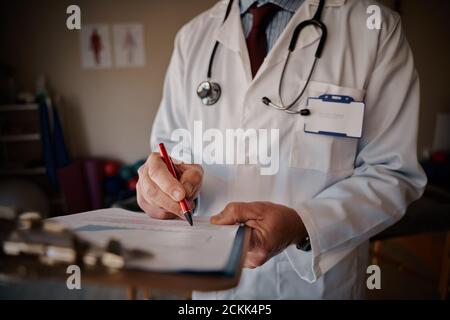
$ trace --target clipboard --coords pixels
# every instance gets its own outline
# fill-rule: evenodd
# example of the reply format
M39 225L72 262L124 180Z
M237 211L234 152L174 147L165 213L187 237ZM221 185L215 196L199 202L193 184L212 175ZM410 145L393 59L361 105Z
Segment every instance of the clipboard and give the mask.
M244 248L246 240L246 236L247 228L245 225L240 225L235 237L232 249L227 262L223 270L219 271L206 271L184 270L178 270L176 273L191 275L208 276L216 276L229 278L233 278L239 271L241 259L242 252Z
M97 273L87 274L83 277L88 282L107 285L132 287L135 288L144 287L172 292L184 292L199 291L204 292L226 290L236 287L239 283L246 255L249 248L251 232L249 227L245 226L241 226L238 230L233 246L232 254L230 256L226 268L219 272L200 272L188 270L180 270L176 272L150 272L135 270L122 270L113 274ZM68 276L64 273L63 277Z
M238 285L250 239L249 228L242 225L237 228L229 251L223 267L217 268L212 271L183 269L161 270L148 270L128 268L120 268L112 270L103 269L80 265L82 272L82 281L106 285L134 287L148 287L171 291L212 291L229 289ZM11 278L57 279L66 280L67 276L66 269L71 263L46 264L40 263L40 258L23 255L14 257L10 256L3 256L0 262L0 273ZM83 230L95 232L106 228L93 229L92 225L86 224ZM139 219L136 223L143 223Z

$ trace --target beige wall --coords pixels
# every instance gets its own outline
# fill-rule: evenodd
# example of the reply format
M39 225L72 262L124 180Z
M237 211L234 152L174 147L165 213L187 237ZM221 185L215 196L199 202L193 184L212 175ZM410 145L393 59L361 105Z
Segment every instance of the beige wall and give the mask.
M195 15L213 4L215 0L137 0L121 1L105 0L75 1L82 7L82 23L105 23L138 22L144 24L147 55L147 67L135 69L115 69L99 71L84 70L80 68L79 33L65 29L65 8L73 1L59 0L7 0L0 3L0 62L6 62L17 67L19 79L26 89L33 89L36 76L44 72L48 75L53 91L64 97L63 109L69 148L75 156L93 155L114 157L129 162L145 156L148 151L148 139L152 122L160 100L164 75L171 53L174 36L179 27ZM450 0L404 0L402 5L404 25L415 55L417 67L421 77L423 97L420 126L419 151L431 145L434 131L435 115L437 111L450 110L449 68L450 44L450 27L449 22Z
M418 144L420 153L423 149L432 147L436 117L437 112L450 112L450 0L402 0L402 16L404 28L414 54L416 66L421 80L421 106L419 132Z
M97 0L68 1L64 0L7 0L0 3L0 62L11 64L17 68L19 79L26 89L33 90L36 77L42 73L47 74L53 91L64 98L63 110L66 135L71 153L77 156L95 155L112 157L131 162L146 156L151 125L160 101L163 81L173 46L173 41L176 31L194 16L214 4L215 0L131 0L127 1ZM82 23L113 23L136 22L144 24L147 62L145 68L98 70L85 70L80 67L80 40L78 31L69 31L66 27L66 7L74 3L80 4L82 12Z

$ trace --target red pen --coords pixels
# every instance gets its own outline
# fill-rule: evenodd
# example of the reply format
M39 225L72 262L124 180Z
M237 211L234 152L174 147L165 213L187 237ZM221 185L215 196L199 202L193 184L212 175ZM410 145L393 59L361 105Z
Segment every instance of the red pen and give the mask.
M174 166L171 159L168 154L166 149L163 143L160 143L159 146L160 154L169 171L173 176L175 178L178 180L178 177ZM193 222L192 218L191 211L187 202L185 198L179 202L179 204L182 210L184 216L191 226L193 226Z

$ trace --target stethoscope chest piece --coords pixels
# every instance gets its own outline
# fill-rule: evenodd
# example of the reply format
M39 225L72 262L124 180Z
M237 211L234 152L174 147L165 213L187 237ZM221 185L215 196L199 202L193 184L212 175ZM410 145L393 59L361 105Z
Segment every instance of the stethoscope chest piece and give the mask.
M203 104L208 106L213 105L218 101L221 95L221 88L219 84L214 82L209 81L205 81L201 83L200 84L197 89L197 94L198 96L201 100Z

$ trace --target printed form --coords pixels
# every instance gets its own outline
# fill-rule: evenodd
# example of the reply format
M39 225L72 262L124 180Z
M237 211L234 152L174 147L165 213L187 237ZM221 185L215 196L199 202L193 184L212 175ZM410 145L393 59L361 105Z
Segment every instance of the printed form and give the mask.
M149 252L152 256L127 263L128 267L149 271L196 271L200 272L221 271L226 266L232 250L234 241L239 225L225 226L210 225L209 217L194 217L194 226L190 226L185 220L163 220L153 219L142 213L133 212L121 209L112 208L53 218L52 220L62 223L81 237L103 247L112 239L118 240L126 249L137 249Z

